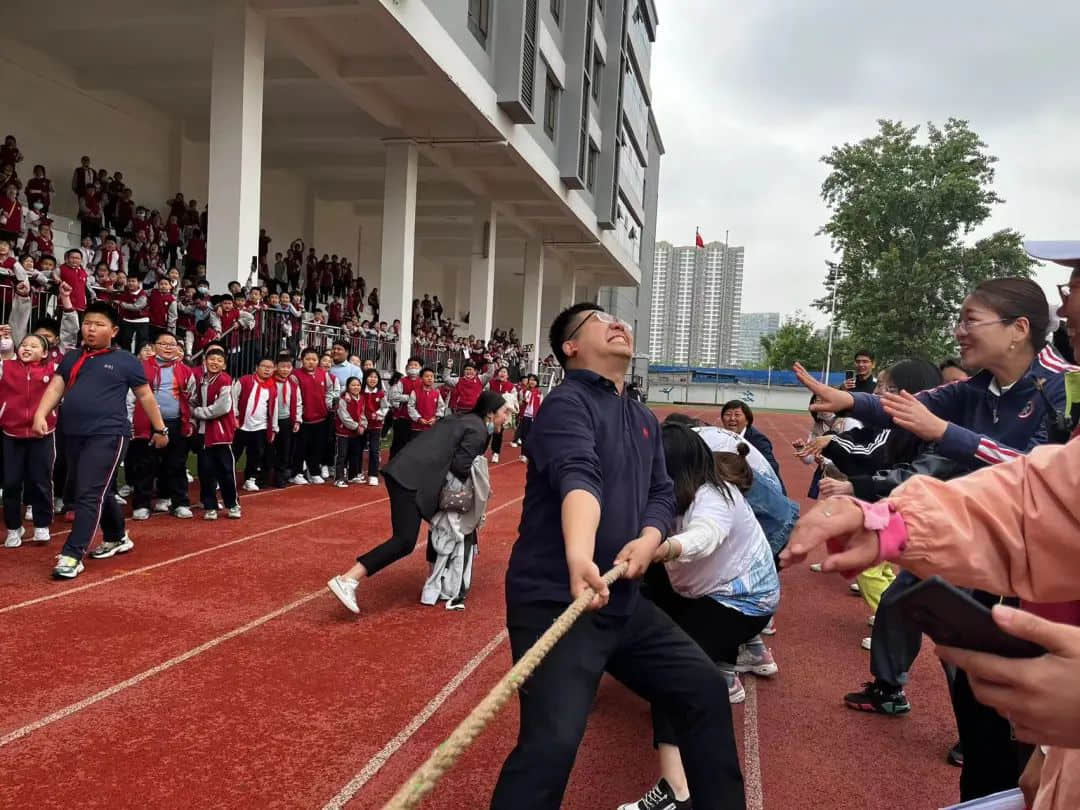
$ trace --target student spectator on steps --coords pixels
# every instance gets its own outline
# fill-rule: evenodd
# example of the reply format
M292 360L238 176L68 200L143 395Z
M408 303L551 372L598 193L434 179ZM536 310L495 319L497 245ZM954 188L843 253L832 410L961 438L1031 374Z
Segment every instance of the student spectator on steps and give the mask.
M87 156L83 156L80 160L80 164L73 172L71 188L79 202L86 191L95 181L97 174L95 170L91 167L91 159Z
M29 207L43 217L47 217L51 206L52 197L56 192L55 185L47 176L45 165L34 165L32 178L27 181L25 193Z
M453 375L452 368L453 363L452 359L448 361L447 370L443 382L453 388L449 400L449 406L454 413L466 413L471 411L491 377L491 372L484 376L479 375L475 364L471 361L465 361L460 377Z
M237 496L235 466L232 445L235 437L236 425L232 396L232 379L225 371L225 353L220 347L211 347L206 352L204 373L198 387L191 415L197 420L202 441L202 448L198 456L198 473L205 520L216 520L218 516L217 488L219 488L229 519L240 519L241 511Z
M329 443L329 422L330 410L338 392L333 376L320 367L319 352L309 348L302 353L301 367L294 372L300 388L303 404L302 425L298 440L295 445L293 468L296 474L293 479L294 483L324 484L325 480L321 473L324 454ZM304 481L303 467L305 460L307 464L307 476Z
M34 433L41 437L49 432L48 415L59 405L66 438L66 455L72 466L70 473L74 494L74 523L53 572L56 578L73 579L84 570L83 559L100 523L105 540L90 555L97 560L132 551L134 544L125 531L123 511L115 499L116 473L127 452L131 428L128 416L127 395L130 390L149 419L153 445L159 448L168 445L168 433L142 367L133 356L111 345L119 330L117 312L108 304L94 303L87 307L81 327L84 348L71 351L65 356L40 403L34 418Z
M174 334L164 331L156 335L152 344L154 355L142 363L144 373L159 409L170 439L166 446L159 448L153 446L151 425L145 413L139 409L133 412L133 438L126 464L128 479L134 487L132 519L144 520L149 518L151 505L156 512L170 512L175 518L188 519L192 517L189 498L186 466L190 438L194 432L190 403L196 392L196 382L190 368L182 362L181 348ZM158 501L151 503L156 480Z
M22 206L18 198L18 188L13 184L9 183L2 191L0 198L0 240L6 241L14 248L18 243L20 235L23 230L23 223Z
M294 374L293 356L288 353L280 353L276 358L274 380L277 392L277 412L278 424L275 438L270 450L271 459L267 465L273 467L275 474L275 483L278 488L284 488L294 476L293 470L294 444L303 424L303 400L299 384ZM308 482L300 476L304 483Z
M71 289L70 298L72 306L81 322L83 315L87 308L87 288L88 276L84 264L82 251L78 249L69 249L64 256L64 262L58 270L58 280L69 285Z

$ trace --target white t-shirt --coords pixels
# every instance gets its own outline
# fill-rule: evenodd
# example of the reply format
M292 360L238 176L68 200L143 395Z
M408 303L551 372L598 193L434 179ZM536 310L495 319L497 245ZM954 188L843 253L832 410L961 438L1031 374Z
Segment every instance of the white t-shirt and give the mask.
M780 586L771 549L755 515L737 488L725 483L730 501L712 484L698 488L693 502L679 521L679 532L670 538L682 544L682 553L678 559L665 565L673 590L687 598L711 598L746 615L771 615L778 605Z
M244 416L242 429L246 432L258 432L267 430L267 410L270 393L260 385L256 385L249 396L247 404L247 412Z

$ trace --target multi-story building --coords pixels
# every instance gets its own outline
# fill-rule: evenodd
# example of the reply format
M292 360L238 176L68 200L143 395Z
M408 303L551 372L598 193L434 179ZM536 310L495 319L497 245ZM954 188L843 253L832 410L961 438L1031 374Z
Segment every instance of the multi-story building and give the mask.
M656 246L652 272L649 323L650 340L648 354L652 363L666 365L684 365L710 367L729 367L736 361L739 340L744 248L713 241L702 248L691 246L676 247L667 242L659 242ZM642 276L651 275L646 269Z
M737 360L739 365L746 368L758 366L764 362L765 354L761 341L763 337L775 334L779 330L781 322L780 312L766 312L764 313L746 313L741 315Z

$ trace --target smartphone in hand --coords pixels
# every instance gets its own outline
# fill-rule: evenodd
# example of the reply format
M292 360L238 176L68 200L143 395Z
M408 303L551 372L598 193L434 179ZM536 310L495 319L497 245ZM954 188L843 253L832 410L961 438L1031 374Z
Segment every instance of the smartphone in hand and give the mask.
M1036 658L1047 652L1038 644L1008 634L996 624L989 609L971 596L937 576L933 576L911 587L895 602L907 620L939 644L993 654L1009 658Z

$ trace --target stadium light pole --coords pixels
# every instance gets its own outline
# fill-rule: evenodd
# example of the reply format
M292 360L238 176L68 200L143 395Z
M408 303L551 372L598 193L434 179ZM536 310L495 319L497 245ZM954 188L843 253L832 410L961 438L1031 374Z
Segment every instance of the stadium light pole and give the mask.
M833 285L833 292L830 316L829 331L827 345L827 355L825 361L825 367L822 382L828 385L828 380L831 367L831 355L832 351L835 327L835 318L839 281L838 266L831 269Z

